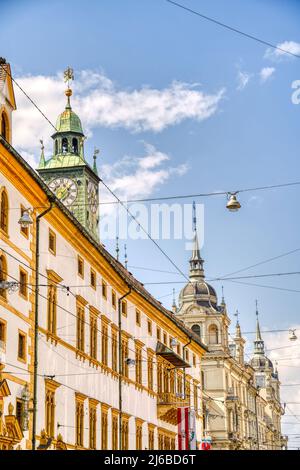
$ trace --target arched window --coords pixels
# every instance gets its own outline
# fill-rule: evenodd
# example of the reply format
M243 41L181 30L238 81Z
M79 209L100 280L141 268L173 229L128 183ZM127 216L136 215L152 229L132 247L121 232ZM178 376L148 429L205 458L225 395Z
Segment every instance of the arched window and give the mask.
M0 257L0 286L1 284L1 283L7 280L7 265L5 257L2 254ZM4 289L0 287L0 297L6 299L6 289Z
M192 329L192 331L200 337L201 336L201 332L200 325L198 324L194 324L191 329Z
M7 117L5 112L3 110L1 117L1 133L2 137L8 141L9 135L9 126Z
M75 138L73 138L72 141L72 153L78 154L78 140Z
M58 139L56 139L55 142L55 155L59 154L58 153Z
M210 325L209 330L209 344L218 344L218 329L216 325Z
M67 153L68 151L68 142L67 138L64 137L62 140L62 153Z
M0 229L6 233L8 233L8 197L6 191L3 189L0 193Z

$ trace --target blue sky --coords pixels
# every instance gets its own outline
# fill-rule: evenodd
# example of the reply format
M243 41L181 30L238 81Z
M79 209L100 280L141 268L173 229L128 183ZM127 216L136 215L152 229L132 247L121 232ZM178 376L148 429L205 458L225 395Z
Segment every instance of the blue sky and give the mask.
M100 147L99 174L106 177L120 195L159 196L229 190L299 181L299 145L300 107L292 103L292 82L300 79L299 59L266 54L267 47L223 29L160 0L140 0L88 1L85 5L77 0L63 1L0 0L1 11L0 52L11 64L15 76L37 101L53 121L64 105L63 83L59 74L69 65L75 69L73 108L81 117L89 136L86 146L87 158L91 157L94 146ZM236 215L226 211L224 197L207 198L195 202L205 204L204 243L202 253L208 278L229 273L300 247L299 234L299 186L289 188L240 194L242 208ZM181 0L184 5L275 44L293 42L300 47L299 21L300 5L295 1ZM289 328L298 323L300 293L238 284L223 282L230 315L238 308L243 331L253 331L255 322L255 298L259 301L262 328ZM50 152L49 141L52 130L18 94L19 117L15 117L15 144L32 163L39 158L39 138L44 137ZM144 266L170 271L174 269L151 242L127 240L129 266ZM300 251L241 273L245 275L299 270ZM158 242L180 268L187 273L189 253L185 249L185 240L163 241ZM259 280L249 282L288 289L300 290L298 275ZM180 275L153 272L129 268L143 282L183 280ZM153 178L153 185L138 179L144 156L155 156L161 162L152 168L148 176ZM172 285L161 285L149 289L170 307ZM208 105L209 116L205 117L202 110L190 111L196 99L204 101L208 96L216 99L215 106ZM276 343L289 345L286 332L281 338L266 334L265 338L270 348ZM109 105L96 104L92 98L98 87L109 99ZM158 99L160 112L148 114L144 101ZM291 371L298 374L300 369L288 370L279 364L279 372L291 382ZM163 103L167 96L172 103L172 113L168 115ZM142 117L136 120L129 108L134 105ZM139 183L135 192L130 188L132 175ZM217 281L214 285L221 296L221 283ZM106 242L107 248L113 251L113 243ZM288 391L282 391L283 399L288 398ZM269 76L262 78L262 69Z

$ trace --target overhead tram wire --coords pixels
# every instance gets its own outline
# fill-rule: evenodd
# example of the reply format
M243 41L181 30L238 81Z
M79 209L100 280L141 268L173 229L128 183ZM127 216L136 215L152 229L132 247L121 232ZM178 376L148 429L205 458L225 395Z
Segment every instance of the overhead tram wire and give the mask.
M248 188L244 188L232 191L233 190L227 191L213 192L183 195L164 196L158 197L138 199L120 200L119 198L115 201L103 201L98 203L98 206L104 205L119 204L126 204L148 202L153 202L169 200L188 199L195 199L203 197L219 196L221 195L226 196L229 194L236 194L246 192L251 192L263 190L275 189L280 188L300 185L300 181L294 181L296 182L291 182L279 184L267 185L259 187ZM76 204L73 203L72 205L65 204L65 207L84 207L89 205L88 203L84 203ZM10 207L9 210L20 210L20 207ZM40 206L38 207L34 207L34 209L43 208L46 206ZM103 180L100 180L101 183L108 188L104 183ZM113 194L116 199L118 197L109 190Z
M238 29L199 12L183 5L172 0L165 0L169 3L175 6L193 14L205 20L215 24L233 32L264 45L269 47L273 49L300 59L300 55L284 49L258 37Z

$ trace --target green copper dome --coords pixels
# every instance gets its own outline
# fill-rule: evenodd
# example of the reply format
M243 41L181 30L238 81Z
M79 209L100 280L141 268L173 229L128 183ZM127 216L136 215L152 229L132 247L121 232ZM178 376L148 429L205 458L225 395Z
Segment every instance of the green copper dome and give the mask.
M66 106L66 108L59 116L56 123L56 128L58 132L74 132L78 133L83 134L82 125L80 119L77 115L77 114L72 111L71 107Z

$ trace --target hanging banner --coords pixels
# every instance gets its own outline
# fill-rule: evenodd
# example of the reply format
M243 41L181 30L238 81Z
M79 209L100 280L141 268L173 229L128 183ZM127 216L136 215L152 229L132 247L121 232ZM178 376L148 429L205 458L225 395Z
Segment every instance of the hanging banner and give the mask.
M191 410L190 408L189 413L189 449L192 450L196 450L196 419L195 410Z

